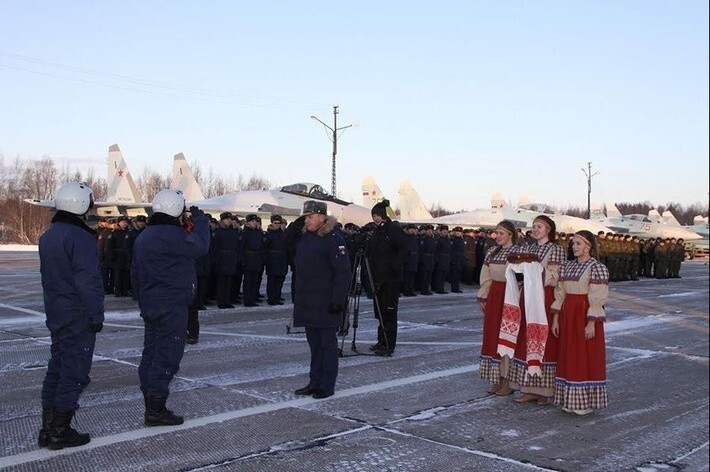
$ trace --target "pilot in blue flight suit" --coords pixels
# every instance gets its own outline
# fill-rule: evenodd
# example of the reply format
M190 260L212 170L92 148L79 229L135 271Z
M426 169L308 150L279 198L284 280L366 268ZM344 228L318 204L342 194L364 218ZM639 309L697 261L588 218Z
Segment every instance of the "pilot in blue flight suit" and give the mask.
M194 260L208 253L210 241L209 217L195 207L190 207L192 226L191 230L184 227L185 198L180 190L167 189L157 193L153 201L153 214L150 218L147 226L135 241L131 276L134 294L137 298L145 327L144 344L139 370L140 385L145 401L145 413L144 422L146 426L177 425L183 423L183 418L174 414L165 406L169 391L169 384L178 371L185 347L189 306L195 296L197 283Z

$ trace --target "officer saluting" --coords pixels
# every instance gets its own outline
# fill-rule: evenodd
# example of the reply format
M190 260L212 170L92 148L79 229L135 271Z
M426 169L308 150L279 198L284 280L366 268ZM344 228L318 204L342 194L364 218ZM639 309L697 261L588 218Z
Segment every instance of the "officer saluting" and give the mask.
M96 232L84 224L81 217L93 206L93 193L86 184L75 182L63 185L57 192L55 200L56 211L49 229L39 238L40 268L46 316L46 324L51 334L51 355L42 388L42 424L38 439L39 446L55 450L87 444L90 440L89 434L82 434L71 428L71 422L78 405L78 398L90 381L89 374L95 345L96 333L101 331L104 319L104 292L99 265Z

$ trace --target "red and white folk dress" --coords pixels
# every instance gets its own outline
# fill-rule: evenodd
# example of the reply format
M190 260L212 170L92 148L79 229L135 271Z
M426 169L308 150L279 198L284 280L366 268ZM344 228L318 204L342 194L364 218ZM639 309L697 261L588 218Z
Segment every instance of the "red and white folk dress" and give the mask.
M575 260L566 262L560 272L560 279L555 291L555 300L551 308L559 311L559 335L558 358L554 399L554 403L568 410L583 410L603 408L609 406L606 376L606 359L604 329L605 313L604 308L608 295L609 272L605 265L592 258L582 263ZM589 320L595 321L595 336L587 341L585 335L585 326Z
M508 256L516 253L520 250L519 246L513 245L507 248L496 246L490 248L485 257L480 276L480 288L477 296L478 300L485 303L483 326L483 337L480 358L480 378L484 379L495 385L500 383L501 374L500 369L501 357L497 351L504 301L506 281L505 273Z
M546 396L552 396L555 380L558 351L558 338L554 337L550 330L546 341L542 369L542 376L530 376L526 377L527 365L526 320L524 314L524 294L521 289L520 300L520 309L523 314L516 344L514 356L508 377L511 382L517 384L522 390ZM548 326L552 325L553 315L550 309L554 299L554 290L557 285L561 266L566 262L566 256L564 250L559 244L548 241L544 244L527 244L521 248L521 254L533 254L537 256L543 268L544 303Z

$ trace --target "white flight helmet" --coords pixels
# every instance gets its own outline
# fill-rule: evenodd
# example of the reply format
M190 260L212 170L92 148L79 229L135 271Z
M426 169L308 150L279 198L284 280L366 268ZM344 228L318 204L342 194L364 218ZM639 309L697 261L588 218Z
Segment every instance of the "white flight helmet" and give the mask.
M163 213L173 217L177 217L181 215L185 208L185 199L182 191L171 189L165 189L156 194L153 200L153 211Z
M66 211L80 216L86 214L94 205L93 193L91 189L87 184L79 182L70 182L59 188L55 197L55 208L58 210Z

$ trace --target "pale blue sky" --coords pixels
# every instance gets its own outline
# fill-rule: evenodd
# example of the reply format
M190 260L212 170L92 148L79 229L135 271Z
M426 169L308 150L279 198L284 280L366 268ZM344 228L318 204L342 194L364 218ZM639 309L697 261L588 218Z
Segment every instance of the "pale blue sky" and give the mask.
M175 153L183 151L189 161L229 177L259 175L278 185L311 180L330 190L331 145L322 126L308 117L314 114L332 126L332 105L340 106L338 126L360 123L339 137L338 196L360 203L362 178L371 174L395 203L400 181L409 179L428 205L437 202L451 210L485 207L495 191L514 203L522 196L560 206L586 206L586 179L581 170L591 160L595 172L592 201L598 203L649 201L657 205L673 201L689 204L708 201L709 49L707 0L649 1L360 1L356 2L286 1L4 1L0 3L0 153L6 157L69 159L75 167L97 164L102 176L108 146L118 142L134 175L146 167L168 173Z

